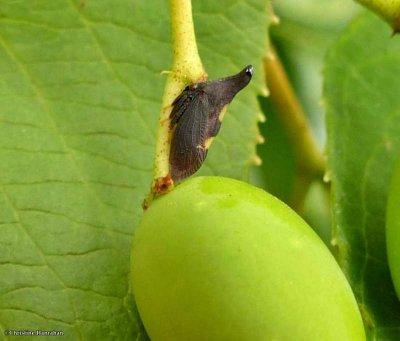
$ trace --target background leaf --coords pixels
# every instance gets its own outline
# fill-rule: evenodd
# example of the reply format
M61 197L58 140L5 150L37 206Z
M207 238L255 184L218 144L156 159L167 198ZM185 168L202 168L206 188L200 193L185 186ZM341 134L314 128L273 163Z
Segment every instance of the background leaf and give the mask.
M325 74L325 98L327 107L328 129L328 155L333 188L334 214L339 261L351 283L362 310L370 340L400 340L400 305L393 288L387 263L385 241L385 214L388 187L393 169L393 163L400 152L400 40L396 37L391 37L391 31L385 23L371 14L365 14L356 20L342 35L330 52L326 61Z
M0 329L63 330L67 340L137 340L145 338L129 289L129 261L132 232L140 217L140 206L151 181L156 126L165 79L160 72L171 67L170 25L167 1L96 0L28 1L2 1L0 8ZM265 52L268 22L266 0L232 1L234 0L194 2L194 18L201 56L211 79L235 73L248 64L255 65L256 75L250 87L237 96L231 107L202 173L245 178L254 155L257 132L258 106L256 96L263 86L261 59Z

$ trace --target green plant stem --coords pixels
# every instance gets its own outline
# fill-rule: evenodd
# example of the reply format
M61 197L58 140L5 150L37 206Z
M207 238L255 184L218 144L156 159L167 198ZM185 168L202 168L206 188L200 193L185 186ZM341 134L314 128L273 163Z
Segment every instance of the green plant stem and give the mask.
M393 34L400 33L400 0L355 0L377 14L386 21L390 24L393 29Z
M293 193L290 205L294 210L300 214L302 214L304 211L305 198L313 182L312 178L306 175L301 174L297 174L295 178L294 184Z
M181 92L186 85L202 80L206 80L207 76L198 53L192 16L192 8L190 0L170 0L170 5L172 36L173 62L172 69L169 73L164 92L159 120L158 135L156 143L156 151L154 165L154 173L152 187L150 197L159 194L163 194L173 189L173 182L170 176L170 170L169 159L171 135L170 122L170 115L172 108L172 104L175 99Z
M294 188L294 196L292 202L292 207L298 211L301 211L304 202L304 198L313 179L318 177L322 178L325 171L326 164L325 159L320 151L312 134L310 127L299 102L296 96L280 60L271 46L270 56L265 61L265 65L267 82L270 92L271 101L277 110L281 122L290 140L294 152L297 171L297 175Z

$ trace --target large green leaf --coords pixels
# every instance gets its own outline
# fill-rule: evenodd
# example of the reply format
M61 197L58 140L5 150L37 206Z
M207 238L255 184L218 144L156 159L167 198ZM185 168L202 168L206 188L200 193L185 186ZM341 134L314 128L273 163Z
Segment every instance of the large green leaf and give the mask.
M400 305L393 288L387 262L385 242L385 213L388 189L394 161L400 152L400 39L391 37L391 31L387 25L371 14L365 14L356 20L342 35L330 52L326 61L325 74L325 97L328 119L328 152L334 199L334 215L339 261L350 281L359 302L370 338L376 340L400 340Z
M157 121L165 79L160 72L171 67L170 21L167 1L96 0L20 1L5 0L0 4L0 329L62 330L67 340L125 340L145 337L129 290L129 261L132 232L141 215L140 205L150 185ZM261 57L264 53L268 22L265 0L234 1L233 0L194 2L194 17L201 55L211 78L233 74L249 63L255 65L256 75L250 87L237 96L230 109L203 172L242 178L246 176L255 149L258 108L256 96L262 87Z

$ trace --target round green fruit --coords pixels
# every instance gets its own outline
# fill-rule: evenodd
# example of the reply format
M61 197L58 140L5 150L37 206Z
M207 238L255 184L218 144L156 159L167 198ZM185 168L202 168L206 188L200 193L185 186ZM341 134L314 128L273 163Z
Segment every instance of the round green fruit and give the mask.
M396 165L390 188L387 207L386 224L386 237L389 266L397 295L400 299L400 158Z
M365 340L363 325L354 296L343 274L329 251L309 226L295 213L281 201L261 190L240 181L217 177L197 177L181 184L170 193L154 201L143 217L134 237L131 274L134 294L143 323L152 341L254 341L273 340L310 341L317 340L352 341Z

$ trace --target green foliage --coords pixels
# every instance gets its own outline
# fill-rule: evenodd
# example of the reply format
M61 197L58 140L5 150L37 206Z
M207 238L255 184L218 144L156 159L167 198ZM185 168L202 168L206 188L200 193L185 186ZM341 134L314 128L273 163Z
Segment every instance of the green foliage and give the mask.
M85 1L24 1L2 1L0 8L0 286L0 329L63 330L67 340L139 340L145 338L129 289L129 262L132 233L141 215L141 203L150 185L157 121L165 79L160 72L171 67L170 25L167 1L113 1L107 0ZM263 86L261 59L265 49L268 21L265 0L239 2L230 0L218 1L194 1L194 17L200 53L211 79L234 73L249 63L255 66L256 74L250 87L237 96L229 111L202 174L217 174L240 178L246 178L256 145L258 108L257 97Z
M124 0L10 1L1 2L0 11L0 329L63 330L66 340L147 340L129 288L129 269L132 234L141 216L141 203L150 188L158 117L166 77L159 73L172 67L170 20L167 1ZM326 58L324 101L327 113L329 173L333 191L333 218L335 253L357 297L370 339L397 341L400 337L400 304L395 294L388 269L385 241L385 210L394 161L400 150L400 42L387 25L372 14L363 14L341 36ZM255 172L251 180L289 202L293 196L296 173L293 144L283 129L277 112L266 99L258 97L264 89L262 59L266 54L268 24L267 0L193 1L193 13L199 51L211 80L235 73L248 64L255 66L255 76L250 85L231 104L221 129L199 174L224 176L247 180L256 149L260 106L269 120L261 128L267 143L258 150L265 164ZM275 4L282 23L272 31L272 37L320 145L325 143L325 125L320 98L322 57L344 25L358 9L346 0L302 2L283 0ZM315 185L305 203L305 215L327 244L329 239L329 201L322 183Z
M330 52L326 61L325 74L325 100L327 109L329 173L332 180L334 203L334 226L336 230L335 240L337 244L339 261L351 284L359 302L370 338L374 340L398 340L400 336L400 305L393 288L388 268L385 241L385 215L388 190L394 161L400 151L400 39L391 36L390 28L383 22L371 14L365 14L356 20L342 35Z

